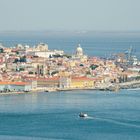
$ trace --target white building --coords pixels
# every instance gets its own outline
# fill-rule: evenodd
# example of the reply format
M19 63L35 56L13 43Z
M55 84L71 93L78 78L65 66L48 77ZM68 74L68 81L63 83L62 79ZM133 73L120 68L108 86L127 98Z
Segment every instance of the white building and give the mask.
M79 57L83 56L83 49L82 49L80 44L78 44L76 51L76 56Z
M41 57L43 57L48 58L53 56L54 55L63 55L64 53L64 51L59 50L61 51L57 50L52 51L48 50L50 51L36 51L35 50L34 55Z
M83 50L80 44L78 44L78 47L77 45L75 56L74 54L73 58L83 59L87 59L87 57L88 56L84 55Z
M64 53L64 51L60 50L48 50L48 45L43 43L38 44L35 48L30 49L32 48L30 48L27 50L28 52L29 53L36 56L48 58L53 56L54 55L63 55Z

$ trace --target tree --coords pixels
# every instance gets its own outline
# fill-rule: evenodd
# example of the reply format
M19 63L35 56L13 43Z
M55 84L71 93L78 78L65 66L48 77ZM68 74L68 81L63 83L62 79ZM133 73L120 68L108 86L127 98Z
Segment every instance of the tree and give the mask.
M32 70L31 72L30 70L29 74L33 74Z
M24 56L20 58L20 62L26 62L26 56Z
M16 63L20 61L18 60L20 59L16 58L13 63Z
M0 53L3 53L4 52L3 48L0 48Z
M95 70L98 66L99 65L95 65L93 64L89 67L93 70Z
M78 65L81 66L85 66L82 64Z
M51 74L52 76L60 72L57 71L53 71Z

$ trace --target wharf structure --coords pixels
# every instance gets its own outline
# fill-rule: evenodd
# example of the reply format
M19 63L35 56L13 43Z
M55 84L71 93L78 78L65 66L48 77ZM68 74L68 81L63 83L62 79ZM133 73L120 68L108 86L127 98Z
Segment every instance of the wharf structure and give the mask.
M89 57L85 55L83 50L79 43L77 47L74 55L65 54L63 50L49 50L48 45L43 43L41 43L33 47L27 45L23 46L24 45L19 44L12 48L7 48L1 45L0 46L0 92L26 91L53 91L57 90L88 89L111 89L115 86L123 88L121 83L131 82L135 80L138 81L140 80L140 71L138 70L140 67L137 62L136 66L136 58L134 65L126 65L127 61L124 55L119 55L114 59L102 59L98 57ZM137 67L137 71L135 70Z

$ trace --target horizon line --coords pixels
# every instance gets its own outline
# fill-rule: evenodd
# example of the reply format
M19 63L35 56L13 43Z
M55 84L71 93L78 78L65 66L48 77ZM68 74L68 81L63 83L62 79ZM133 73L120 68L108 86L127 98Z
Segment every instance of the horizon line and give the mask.
M102 32L109 33L114 33L112 32L119 33L140 33L140 30L77 30L79 29L75 30L48 30L50 29L46 30L48 29L44 30L43 29L41 30L0 30L0 34L2 32L73 32L77 33L75 32L79 33L77 32L82 33L94 32L97 33L95 32L99 33L97 32L101 33L99 32L104 33Z

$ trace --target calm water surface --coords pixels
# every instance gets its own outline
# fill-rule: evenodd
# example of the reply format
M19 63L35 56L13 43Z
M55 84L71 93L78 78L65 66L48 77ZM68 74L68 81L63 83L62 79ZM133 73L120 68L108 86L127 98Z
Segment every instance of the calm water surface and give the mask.
M112 92L90 91L72 91L62 92L30 94L18 95L4 96L0 96L0 139L5 140L55 140L66 140L64 139L73 140L111 140L139 140L140 136L140 94L139 90L135 91L122 90L117 94ZM78 117L79 112L84 112L88 113L89 117L84 119Z

